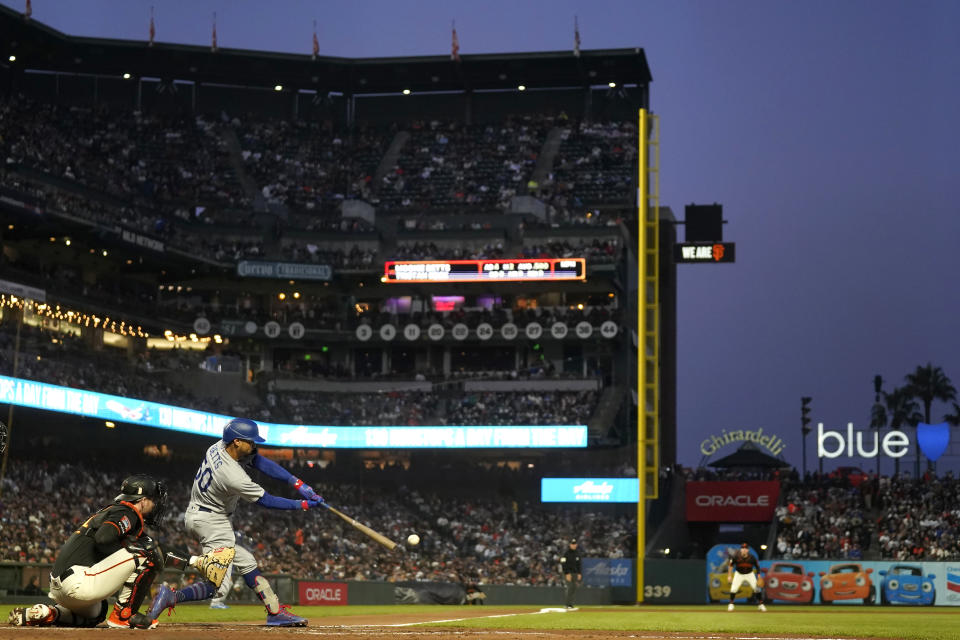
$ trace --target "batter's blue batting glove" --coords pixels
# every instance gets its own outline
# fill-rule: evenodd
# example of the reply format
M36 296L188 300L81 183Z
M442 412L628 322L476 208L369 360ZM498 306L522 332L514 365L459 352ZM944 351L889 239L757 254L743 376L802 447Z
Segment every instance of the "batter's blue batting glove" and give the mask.
M309 508L316 508L320 506L325 506L325 501L320 497L318 495L316 499L308 499L303 501L304 506L304 510L307 510Z

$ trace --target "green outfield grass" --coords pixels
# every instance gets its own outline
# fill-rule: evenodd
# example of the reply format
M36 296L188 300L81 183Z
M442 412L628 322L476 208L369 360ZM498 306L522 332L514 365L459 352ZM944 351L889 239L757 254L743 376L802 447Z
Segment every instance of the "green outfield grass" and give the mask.
M794 635L825 638L852 637L868 637L927 640L954 640L960 636L960 611L949 608L924 609L890 608L813 607L769 606L767 612L761 613L753 606L739 605L735 612L727 612L724 605L705 606L647 606L597 609L588 607L572 612L471 620L439 625L475 628L632 630L658 632L741 633L772 635Z
M826 606L804 607L771 605L765 614L748 605L740 605L732 614L720 605L669 606L584 607L572 612L529 613L541 610L539 606L492 607L425 605L293 607L293 612L312 620L314 625L324 625L323 619L332 617L403 616L398 622L408 622L411 614L424 613L439 615L450 622L426 623L424 627L453 627L507 629L565 629L782 635L815 638L867 637L928 640L951 640L960 637L960 608L897 608ZM229 610L214 610L198 605L181 605L172 616L161 615L161 624L255 622L264 620L263 608L258 605L233 605ZM515 611L517 615L461 620L457 618L480 615ZM8 611L15 605L1 605Z

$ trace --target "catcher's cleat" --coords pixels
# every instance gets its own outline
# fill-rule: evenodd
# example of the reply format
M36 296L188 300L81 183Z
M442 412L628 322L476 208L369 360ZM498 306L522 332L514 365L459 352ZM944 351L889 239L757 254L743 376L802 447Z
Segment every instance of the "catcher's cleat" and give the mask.
M56 609L45 604L37 604L29 607L22 607L14 608L10 613L8 617L8 624L16 626L49 626L53 625L57 617L57 613Z
M169 609L172 611L176 604L176 595L175 591L165 584L159 587L155 596L146 615L149 619L157 619L163 611Z
M266 623L269 626L281 626L285 627L302 626L307 626L307 619L294 615L289 610L289 605L280 605L279 611L275 614L268 613Z
M129 608L121 608L119 605L115 605L113 611L106 621L109 628L117 628L150 629L156 628L159 621L139 613L131 612Z

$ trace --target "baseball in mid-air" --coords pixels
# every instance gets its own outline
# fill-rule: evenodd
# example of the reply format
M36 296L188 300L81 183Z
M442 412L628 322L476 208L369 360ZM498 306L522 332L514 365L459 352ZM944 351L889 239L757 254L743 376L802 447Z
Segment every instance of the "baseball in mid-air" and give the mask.
M410 534L407 539L407 544L410 546L415 546L419 544L420 540L420 536L416 534Z

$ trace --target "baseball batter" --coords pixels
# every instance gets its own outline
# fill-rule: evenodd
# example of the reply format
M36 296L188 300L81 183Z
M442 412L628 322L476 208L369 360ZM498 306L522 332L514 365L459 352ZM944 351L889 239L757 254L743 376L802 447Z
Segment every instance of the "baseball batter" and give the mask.
M728 606L728 611L734 611L734 599L743 582L747 582L752 588L755 595L759 592L759 588L756 573L759 569L758 559L750 552L749 545L744 542L734 556L729 559L728 579L731 583L730 592L730 600ZM765 605L760 601L759 606L760 611L766 611Z
M264 604L267 612L266 624L270 626L306 626L306 619L292 614L286 605L282 605L267 579L262 576L253 553L237 544L231 518L240 499L273 509L304 510L322 505L324 500L310 487L275 463L257 453L256 444L264 442L255 421L236 417L224 426L222 439L209 447L195 476L185 517L186 529L199 540L205 553L221 547L236 547L232 567ZM148 615L157 618L165 610L181 602L211 599L218 591L212 582L203 579L176 592L166 585L161 586L153 600ZM271 495L249 477L248 472L251 468L288 483L299 492L303 499L294 500Z
M134 475L125 479L114 502L87 519L68 539L59 551L51 573L49 597L56 602L53 606L42 604L12 609L7 622L16 626L94 627L105 620L110 627L144 629L155 628L157 620L138 612L156 575L163 569L164 563L159 547L144 531L144 525L158 526L163 516L167 492L162 483L146 475ZM108 619L108 597L118 592L117 601Z

